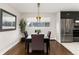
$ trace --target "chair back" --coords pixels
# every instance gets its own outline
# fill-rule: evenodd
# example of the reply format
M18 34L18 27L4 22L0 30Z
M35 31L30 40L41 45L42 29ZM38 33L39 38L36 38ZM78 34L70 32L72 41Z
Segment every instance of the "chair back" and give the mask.
M33 34L31 35L32 37L32 50L44 50L44 34Z
M51 31L50 32L49 30L47 35L49 39L51 35Z
M27 31L26 30L24 33L25 37L26 39L28 35Z

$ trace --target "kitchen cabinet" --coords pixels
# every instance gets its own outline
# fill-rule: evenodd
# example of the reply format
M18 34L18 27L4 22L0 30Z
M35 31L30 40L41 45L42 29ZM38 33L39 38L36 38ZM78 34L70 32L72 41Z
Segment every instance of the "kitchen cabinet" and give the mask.
M61 11L61 18L68 19L79 19L79 11Z

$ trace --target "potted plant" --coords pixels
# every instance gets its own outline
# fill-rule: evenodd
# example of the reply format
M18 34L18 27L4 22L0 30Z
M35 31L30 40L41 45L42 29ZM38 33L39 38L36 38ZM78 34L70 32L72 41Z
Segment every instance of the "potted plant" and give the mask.
M22 34L22 36L24 36L25 31L26 32L25 28L26 30L26 21L23 19L21 19L19 26L20 26L20 30ZM21 41L25 41L25 37L23 37L21 39Z
M35 32L36 33L38 34L42 31L40 29L36 29Z
M23 19L21 19L20 24L19 23L21 33L24 33L25 31L26 25L26 21Z

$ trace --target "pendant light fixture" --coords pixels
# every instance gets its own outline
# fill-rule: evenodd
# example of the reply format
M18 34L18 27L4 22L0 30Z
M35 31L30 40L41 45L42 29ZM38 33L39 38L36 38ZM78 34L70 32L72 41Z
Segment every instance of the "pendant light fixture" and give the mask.
M38 15L36 17L37 21L40 21L41 19L40 12L39 8L40 10L40 3L37 3L38 13L37 11Z

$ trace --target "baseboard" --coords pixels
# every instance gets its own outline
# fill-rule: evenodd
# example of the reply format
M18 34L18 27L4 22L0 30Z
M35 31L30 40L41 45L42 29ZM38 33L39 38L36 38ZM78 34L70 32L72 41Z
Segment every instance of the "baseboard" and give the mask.
M54 38L53 40L49 40L52 41L56 41Z
M7 46L7 47L0 51L0 55L3 55L5 53L14 46L21 41L19 40L18 40L14 42L9 44L10 45L12 46Z

